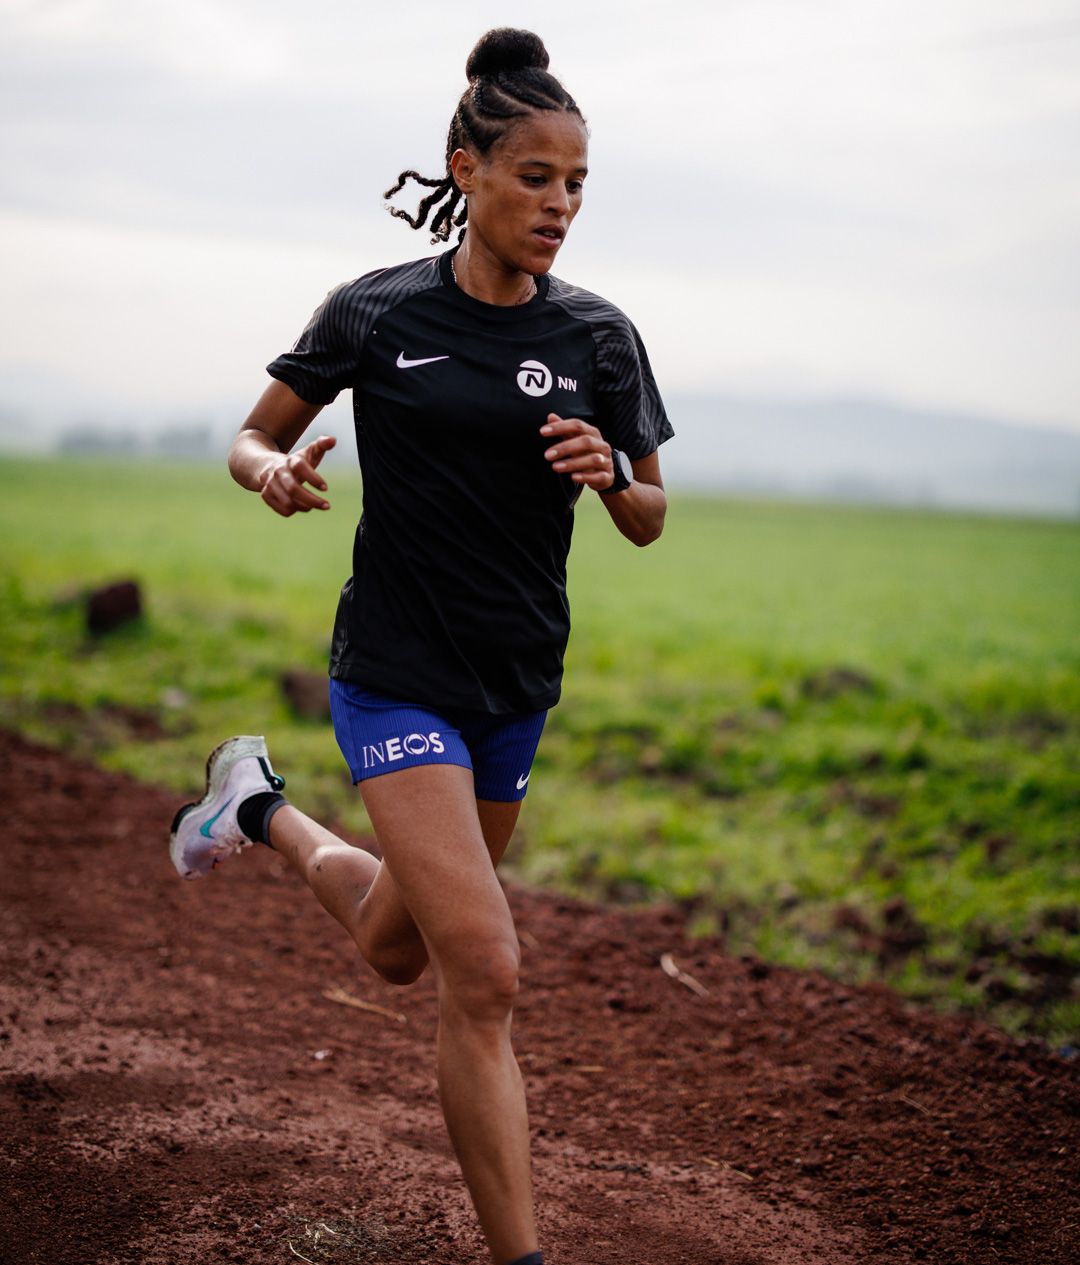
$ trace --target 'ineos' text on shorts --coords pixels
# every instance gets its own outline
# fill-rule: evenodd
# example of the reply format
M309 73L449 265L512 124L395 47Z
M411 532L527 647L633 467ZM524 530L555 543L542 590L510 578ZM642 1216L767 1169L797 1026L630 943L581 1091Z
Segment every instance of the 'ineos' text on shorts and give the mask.
M383 742L363 746L363 768L368 769L391 762L401 760L409 756L422 756L431 751L441 755L445 750L440 733L433 732L426 735L412 732L404 737L392 737Z

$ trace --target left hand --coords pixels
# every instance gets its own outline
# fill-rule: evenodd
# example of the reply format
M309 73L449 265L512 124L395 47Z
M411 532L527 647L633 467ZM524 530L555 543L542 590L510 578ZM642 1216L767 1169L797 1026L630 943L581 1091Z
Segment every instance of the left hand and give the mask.
M557 441L543 453L555 472L570 475L573 481L600 491L610 487L614 481L613 461L611 447L596 427L578 418L562 418L552 412L540 430L541 435Z

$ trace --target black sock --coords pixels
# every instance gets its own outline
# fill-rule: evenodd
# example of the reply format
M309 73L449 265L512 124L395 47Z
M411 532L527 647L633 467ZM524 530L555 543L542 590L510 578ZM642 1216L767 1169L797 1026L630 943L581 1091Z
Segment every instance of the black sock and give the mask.
M254 842L260 842L272 847L269 841L269 827L271 818L277 810L288 803L284 796L274 790L254 794L243 801L237 809L237 822L242 833Z
M542 1252L537 1251L521 1257L510 1263L510 1265L543 1265L543 1259Z

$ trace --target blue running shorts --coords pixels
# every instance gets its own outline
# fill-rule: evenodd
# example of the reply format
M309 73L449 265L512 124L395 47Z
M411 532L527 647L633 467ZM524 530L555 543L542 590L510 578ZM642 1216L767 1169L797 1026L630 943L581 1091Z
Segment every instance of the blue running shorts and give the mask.
M476 798L501 802L514 802L523 800L547 711L501 715L453 710L437 712L419 705L381 696L349 682L330 679L330 708L336 738L355 782L403 769L428 764L453 764L473 771Z

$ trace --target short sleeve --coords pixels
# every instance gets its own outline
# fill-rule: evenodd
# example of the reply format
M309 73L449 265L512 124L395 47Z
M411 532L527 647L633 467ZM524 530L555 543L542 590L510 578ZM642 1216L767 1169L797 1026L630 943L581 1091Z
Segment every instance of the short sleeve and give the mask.
M595 333L597 349L597 390L598 424L606 439L633 461L649 455L674 434L657 386L646 351L637 330L629 320L624 318Z
M362 340L350 313L349 294L351 282L333 289L316 310L291 351L278 357L267 366L267 373L290 387L299 397L312 404L325 405L333 402L341 390L351 387L357 379Z

